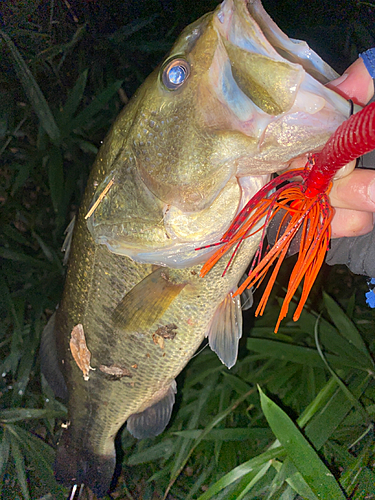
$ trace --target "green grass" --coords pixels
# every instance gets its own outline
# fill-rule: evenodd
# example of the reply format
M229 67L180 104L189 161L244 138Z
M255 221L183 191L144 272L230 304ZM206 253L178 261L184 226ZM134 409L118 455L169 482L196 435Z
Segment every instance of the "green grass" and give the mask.
M39 373L38 349L41 331L61 298L65 270L60 250L64 237L64 231L79 204L97 150L115 116L142 81L159 62L183 27L216 5L216 1L192 2L187 0L131 2L70 2L47 0L27 0L2 4L0 76L0 260L0 344L1 348L0 385L0 487L2 499L65 499L66 491L55 483L52 472L54 450L66 408L56 400ZM251 311L246 317L239 362L229 372L207 348L192 360L178 379L179 393L171 424L160 437L138 442L124 430L121 439L124 452L123 469L113 498L156 500L168 493L168 499L312 499L375 499L374 442L375 389L374 382L374 312L364 304L365 278L353 276L341 266L319 278L298 324L292 323L290 314L276 337L273 333L284 282L282 275L264 316L254 321ZM306 39L341 72L359 52L375 44L374 9L368 2L283 2L264 4L289 35Z

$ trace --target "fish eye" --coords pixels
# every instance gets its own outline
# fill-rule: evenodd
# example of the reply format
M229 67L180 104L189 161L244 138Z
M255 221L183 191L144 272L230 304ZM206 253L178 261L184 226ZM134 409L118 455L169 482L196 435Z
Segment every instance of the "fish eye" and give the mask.
M175 90L180 88L190 75L190 66L186 60L179 58L171 61L167 63L162 72L162 81L165 87L169 90Z

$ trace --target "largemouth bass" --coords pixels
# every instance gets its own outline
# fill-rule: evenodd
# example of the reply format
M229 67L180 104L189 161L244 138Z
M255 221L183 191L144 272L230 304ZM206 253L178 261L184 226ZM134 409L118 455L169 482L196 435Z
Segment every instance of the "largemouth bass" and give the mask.
M199 277L200 268L213 250L195 250L219 240L241 208L267 181L271 173L284 169L293 158L321 148L331 134L350 115L350 105L323 84L338 75L304 43L291 40L279 30L263 9L260 1L225 0L215 11L206 15L184 30L164 62L149 76L117 119L103 145L91 173L73 233L66 282L61 304L44 331L41 354L45 375L59 396L69 395L69 418L58 448L55 467L57 479L68 485L85 483L97 496L103 496L109 487L115 465L114 437L126 420L129 432L139 439L162 433L170 418L176 393L175 379L205 338L224 364L230 367L235 364L242 325L240 298L232 296L257 247L260 236L254 235L243 242L226 275L221 275L229 259L222 259L204 279Z

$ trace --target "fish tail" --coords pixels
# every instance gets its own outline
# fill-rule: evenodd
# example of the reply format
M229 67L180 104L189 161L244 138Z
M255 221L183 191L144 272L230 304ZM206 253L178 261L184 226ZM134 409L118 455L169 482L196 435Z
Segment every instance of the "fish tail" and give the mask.
M88 449L84 449L75 443L68 428L63 434L58 446L54 467L55 477L57 481L68 487L85 484L99 499L103 497L107 494L110 487L115 468L116 459L115 456L115 449L113 444L113 453L109 455L99 455Z

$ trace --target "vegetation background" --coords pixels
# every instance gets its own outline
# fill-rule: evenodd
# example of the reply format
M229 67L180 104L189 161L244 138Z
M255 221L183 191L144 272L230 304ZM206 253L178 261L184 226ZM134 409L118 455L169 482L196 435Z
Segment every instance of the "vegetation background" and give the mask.
M111 0L9 0L0 2L1 42L0 77L0 290L0 490L2 499L64 499L68 493L54 482L52 470L54 450L67 409L55 398L39 372L38 349L41 331L60 299L65 271L60 250L66 226L76 212L97 150L114 118L146 76L159 63L183 27L217 6L216 0ZM207 348L192 360L178 379L179 393L171 425L159 438L137 442L125 430L119 438L123 468L111 497L129 499L269 499L375 499L374 425L375 405L374 364L374 311L365 306L366 278L353 276L345 267L325 268L297 325L287 320L276 337L272 332L287 274L286 265L264 316L254 321L253 312L247 312L239 362L229 372ZM319 0L264 0L264 6L281 28L292 37L304 39L340 73L363 51L375 45L375 6L370 2Z

